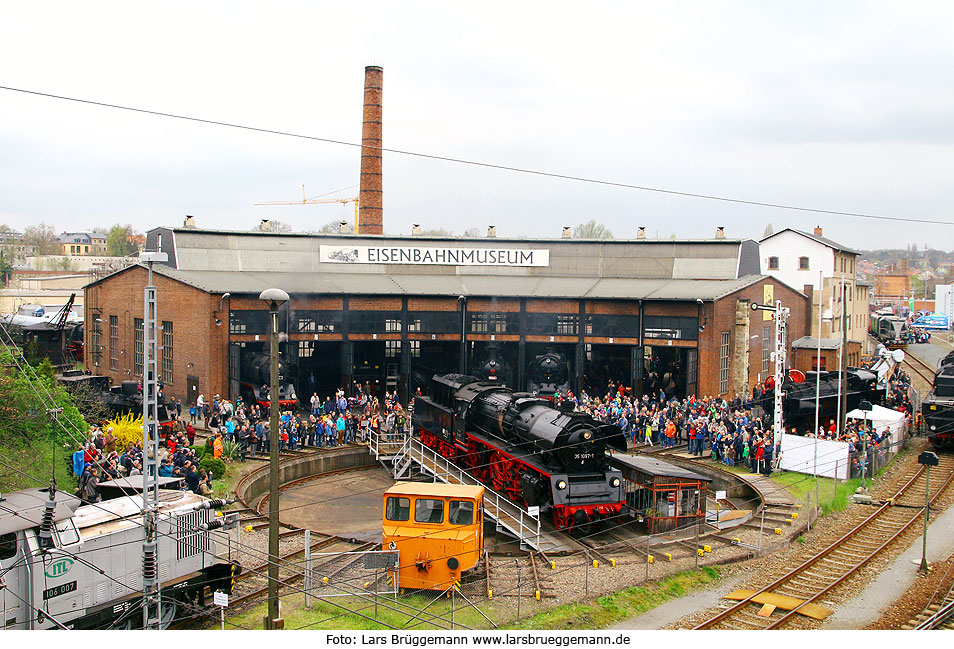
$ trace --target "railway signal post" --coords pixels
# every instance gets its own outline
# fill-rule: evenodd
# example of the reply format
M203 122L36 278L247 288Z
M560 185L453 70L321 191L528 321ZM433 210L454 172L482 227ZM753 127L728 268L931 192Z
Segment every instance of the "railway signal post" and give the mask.
M780 446L784 432L782 406L782 386L785 376L786 344L786 321L791 309L782 306L781 301L777 300L774 305L767 305L756 303L751 303L751 308L756 311L772 311L775 328L775 348L772 354L775 368L774 373L775 382L774 399L773 428Z
M929 484L930 470L931 466L936 466L940 463L938 457L934 452L926 451L920 454L918 458L918 463L924 465L926 473L925 496L925 505L923 513L923 522L922 557L919 569L921 571L928 571L929 567L926 557L926 541L929 518L930 506Z

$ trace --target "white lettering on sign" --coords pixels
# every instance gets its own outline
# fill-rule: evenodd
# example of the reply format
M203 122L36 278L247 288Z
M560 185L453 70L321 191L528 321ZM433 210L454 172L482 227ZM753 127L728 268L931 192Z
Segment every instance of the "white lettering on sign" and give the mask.
M475 248L342 246L320 245L320 261L331 263L414 264L480 266L527 266L544 267L549 266L549 250L499 248L501 249Z

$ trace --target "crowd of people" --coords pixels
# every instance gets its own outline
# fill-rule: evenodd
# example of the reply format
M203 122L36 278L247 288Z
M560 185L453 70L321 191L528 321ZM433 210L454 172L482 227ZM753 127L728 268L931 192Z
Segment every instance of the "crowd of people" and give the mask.
M633 449L638 445L672 447L686 442L690 454L700 457L708 453L714 459L725 464L745 466L755 473L769 474L777 465L779 450L774 443L770 422L767 426L760 417L753 415L755 402L737 395L731 400L721 398L689 396L681 399L669 396L661 389L634 399L627 388L610 380L603 396L591 396L585 391L576 396L571 392L559 400L572 402L575 410L585 412L599 421L617 426L625 433Z
M768 475L779 466L781 451L779 436L774 434L772 422L764 418L765 387L759 385L750 396L735 395L733 399L691 395L680 399L667 394L664 387L656 387L651 393L634 398L629 389L610 380L602 396L580 392L554 395L558 405L591 415L594 419L620 427L633 449L638 445L672 447L686 442L690 455L707 456L729 466L744 466L753 472ZM268 408L257 403L245 404L240 397L235 403L216 395L208 401L201 395L188 409L188 421L177 414L170 430L164 431L160 451L160 476L183 478L183 487L205 495L211 494L211 477L199 468L193 448L197 427L210 430L206 449L215 457L221 457L226 441L238 446L240 460L270 452L271 434ZM298 411L286 410L280 413L280 451L367 443L373 433L380 432L385 440L394 440L411 432L414 399L406 408L399 403L396 393L384 392L383 401L361 388L348 398L340 387L334 394L321 397L315 392ZM84 499L95 502L97 482L142 474L142 450L139 442L120 451L110 430L93 429L88 443L72 458ZM817 431L791 429L791 433L828 440L848 442L854 476L860 472L862 447L876 452L890 443L890 430L876 430L870 422L850 421L840 432L833 421L825 421ZM909 378L899 366L890 380L885 405L913 417ZM174 402L171 411L181 413L183 404Z
M79 478L76 493L85 503L95 503L101 501L100 483L127 477L141 476L143 469L143 450L141 441L129 444L120 452L112 428L102 429L94 424L83 447L72 455L73 472ZM199 467L199 456L191 446L195 432L193 427L191 439L184 431L169 430L163 431L158 457L159 463L159 477L181 478L181 487L209 497L212 493L212 476Z

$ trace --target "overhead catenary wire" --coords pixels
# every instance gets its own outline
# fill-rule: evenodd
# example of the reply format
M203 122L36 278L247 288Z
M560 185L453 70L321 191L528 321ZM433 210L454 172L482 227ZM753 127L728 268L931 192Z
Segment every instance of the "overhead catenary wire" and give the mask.
M663 188L539 170L502 164L492 163L407 150L376 146L323 137L190 116L97 101L1 85L0 90L112 109L224 127L364 149L369 149L406 156L556 179L604 186L736 204L827 215L900 222L947 225L954 225L954 221L935 219L922 219L808 207Z

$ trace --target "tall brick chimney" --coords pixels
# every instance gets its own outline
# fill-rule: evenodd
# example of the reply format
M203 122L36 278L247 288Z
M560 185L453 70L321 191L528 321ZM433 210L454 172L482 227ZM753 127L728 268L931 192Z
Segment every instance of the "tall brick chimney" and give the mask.
M359 201L359 215L355 230L356 234L366 234L379 235L383 234L383 196L382 173L382 112L383 68L376 66L366 66L365 71L365 78Z

